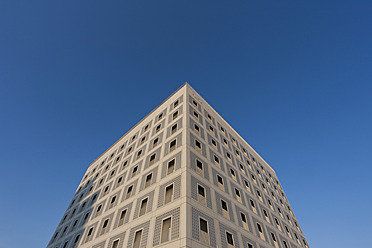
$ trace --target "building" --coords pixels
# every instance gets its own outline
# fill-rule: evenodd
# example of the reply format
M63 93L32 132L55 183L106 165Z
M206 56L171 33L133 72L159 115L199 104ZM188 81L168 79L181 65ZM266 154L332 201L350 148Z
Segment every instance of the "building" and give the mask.
M87 170L47 248L63 248L80 247L84 248L159 247L200 247L289 248L309 247L274 171L228 123L193 89L186 83L144 118L91 164Z

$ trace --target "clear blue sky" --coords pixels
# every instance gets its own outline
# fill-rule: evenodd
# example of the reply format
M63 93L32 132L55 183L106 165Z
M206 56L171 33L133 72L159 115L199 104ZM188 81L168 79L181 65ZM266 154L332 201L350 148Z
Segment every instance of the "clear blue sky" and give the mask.
M372 117L372 1L276 1L132 1L51 1L1 0L0 5L0 212L0 248L39 248L47 245L88 165L143 117L183 83L187 81L247 140L276 171L311 247L372 247L371 235Z

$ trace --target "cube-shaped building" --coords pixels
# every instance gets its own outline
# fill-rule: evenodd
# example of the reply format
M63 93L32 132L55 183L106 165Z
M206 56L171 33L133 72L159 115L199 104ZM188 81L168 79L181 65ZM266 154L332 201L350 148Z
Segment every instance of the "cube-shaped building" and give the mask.
M187 82L131 129L89 166L47 248L123 248L167 247L264 248L296 248L309 246L274 171L255 151Z

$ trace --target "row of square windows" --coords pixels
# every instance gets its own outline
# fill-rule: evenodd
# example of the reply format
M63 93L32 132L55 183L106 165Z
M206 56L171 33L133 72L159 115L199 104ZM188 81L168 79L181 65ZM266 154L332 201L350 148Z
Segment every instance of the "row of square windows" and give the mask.
M162 137L158 137L160 136L160 134L156 137L150 142L149 149L152 149L158 145ZM105 158L100 164L100 165L93 168L91 172L86 174L84 178L83 177L83 181L87 179L89 175L91 175L98 169L96 168L100 168L105 164L106 160ZM170 128L170 135L174 134L179 128L179 122L172 124ZM163 123L158 124L154 130L153 136L154 135L161 133L159 132L165 127ZM147 135L143 135L138 143L138 147L144 144L147 140L150 134L146 134ZM126 151L125 156L128 156L134 150L136 146L135 145L131 145ZM180 114L179 116L179 111L177 109L172 115L172 121L177 119L177 118L181 116ZM117 153L119 153L123 151L126 146L127 141L125 141L119 148ZM121 160L123 153L122 153L116 157L113 163L117 163ZM115 151L108 157L107 162L111 161L115 155L116 151ZM143 151L144 150L141 150L137 152L137 159L142 155ZM130 145L136 139L137 135L136 133L131 139ZM144 129L145 134L149 130L149 124L147 124Z
M281 204L284 209L283 210L277 205L272 202L270 196L267 194L263 195L259 190L255 188L255 193L252 188L252 187L248 181L242 176L241 177L242 181L245 181L243 186L246 190L246 193L250 196L257 199L261 202L266 205L267 204L271 211L278 212L282 219L287 221L292 225L294 225L300 230L296 220L292 222L290 216L286 213L285 209L285 205L281 199L279 199L279 203L274 194L273 195L274 201ZM212 173L216 176L216 180L212 180L217 188L222 191L226 193L230 196L231 194L229 193L228 186L229 184L224 182L227 180L224 176L217 172L218 173ZM244 205L242 198L241 189L234 184L238 182L234 170L230 178L235 182L230 184L233 190L232 191L234 196L237 201ZM195 169L196 173L209 181L205 175L208 171L207 167L200 160L196 159L196 164ZM251 198L250 203L252 207L251 211L257 214L257 211L254 206L255 206L254 202ZM293 212L288 204L287 206L288 210L294 218ZM284 218L284 214L287 218L287 220Z
M109 181L114 178L115 173L116 169L112 170L107 180L107 186L103 187L103 191L100 199L101 199L109 194L111 188L113 190L117 189L124 184L125 177L128 170L123 170L127 167L124 165L118 173L122 170L125 171L119 176L116 179L113 187L111 187L112 181L110 184ZM158 167L152 165L156 164L150 158L149 167L144 169L151 168L151 172L148 173L143 176L142 183L144 188L140 190L145 189L156 182L158 173ZM176 158L173 158L163 165L163 170L165 171L165 175L168 176L178 169L176 166ZM127 190L125 197L127 199L133 195L136 188L137 183L138 179L131 182L127 185L123 187ZM83 191L80 196L73 199L70 204L68 209L71 208L78 203L82 201L84 196L87 197L93 192L94 186L93 184L89 189L89 190L86 196ZM139 167L141 166L137 165L130 170L131 172L128 176L127 182L133 179L140 174ZM97 191L103 184L104 180L106 176L103 176L99 181L96 187ZM92 198L92 203L99 199L98 198L99 192L94 194ZM80 212L85 208L87 200L81 204L81 208ZM73 214L78 210L75 208L72 212ZM66 219L67 213L63 219Z
M177 129L177 123L172 126L171 131L173 134ZM159 140L160 139L156 138L153 141L153 146L157 144ZM141 151L138 151L137 158L141 156L143 150L139 150ZM199 141L195 141L196 145L200 148L201 145ZM121 156L118 156L115 161L117 164L121 158ZM129 147L127 153L131 153L132 147ZM195 129L197 129L197 131L200 131L199 127L195 124ZM142 137L141 142L142 143L145 141L146 137ZM238 150L234 150L236 151L238 157L241 158ZM243 147L244 153L248 156L249 156L245 149ZM227 155L228 157L231 161L231 156L228 152ZM255 158L251 155L252 160L253 158L254 163L256 163ZM216 141L212 140L212 144L216 145ZM261 168L265 174L265 170L261 164ZM225 145L227 145L227 142L225 138L224 141ZM273 179L272 178L270 172L269 174L271 180L275 180ZM114 156L113 152L110 157L110 159ZM161 119L162 115L158 116L158 119ZM136 136L132 136L132 140L134 140ZM249 160L247 160L249 166L251 166ZM259 170L257 168L257 173L260 174ZM276 182L279 186L279 183L276 178ZM84 177L84 181L86 179L88 175ZM221 130L224 131L224 130L221 125ZM125 148L123 144L121 148ZM159 126L156 128L158 129L161 127ZM232 138L235 142L237 141L233 138ZM95 170L96 169L93 169L93 174ZM268 179L266 176L266 180L268 181ZM276 186L274 184L274 186L276 190ZM211 118L209 114L207 115ZM193 101L194 103L195 105L195 101ZM145 130L147 127L146 125ZM210 128L212 128L211 125ZM104 163L100 164L103 165L103 164Z
M164 244L178 237L179 235L179 208L168 212L157 218L156 222L160 223L161 230L159 234L160 234L160 244ZM67 238L67 240L63 241L63 248L67 248L69 244L69 239L73 240L72 248L75 248L86 243L90 242L94 240L94 234L97 229L96 238L97 238L109 232L110 227L112 224L111 217L101 219L101 223L99 228L95 225L89 227L81 231L73 239L72 236ZM146 233L145 228L137 228L144 225L140 225L131 229L131 230L134 235L133 246L128 246L130 247L137 248L141 247L141 242L144 241L142 233ZM117 217L116 222L113 228L114 229L124 226L128 222L127 217L130 213L128 213L128 208L120 211ZM123 242L125 235L125 231L123 236L122 234L120 238L111 238L111 242L109 242L109 248L118 248L120 243L123 248ZM61 234L58 232L55 233L50 243L51 244L60 238L62 238L66 231L66 227ZM154 245L155 245L157 240L154 237ZM156 232L154 236L157 237ZM85 237L82 240L81 237ZM53 247L50 244L49 247ZM172 235L174 233L177 235ZM157 226L157 223L154 224ZM85 230L85 234L83 234Z
M199 173L203 174L203 164L198 159L196 163ZM223 180L221 176L217 175L217 180L219 183L219 188L220 188L224 189L223 182ZM152 178L152 174L150 174L146 176L146 185L149 185ZM131 177L132 177L136 176L137 172L137 167L133 167L132 173ZM117 180L116 187L120 186L123 181L121 176ZM231 169L231 176L237 183L235 171ZM247 190L251 193L252 191L249 186L249 184L247 181L243 179L245 183ZM108 194L109 185L104 188L104 192L102 197ZM240 197L240 192L236 187L235 189L235 193L237 197L241 200ZM263 202L262 197L260 191L256 190L258 198ZM269 198L268 200L268 204L269 204L271 209L273 209L272 203L271 202ZM173 160L169 163L171 169L174 165L174 160ZM279 207L277 208L282 218L284 218L282 213ZM129 186L127 191L131 192L133 186ZM102 179L100 182L98 188L102 183ZM274 199L276 200L274 193L273 195ZM280 200L283 206L284 206L283 202ZM74 209L73 213L77 210L75 209ZM111 176L113 176L113 173L111 173ZM290 222L290 220L288 216L287 214L287 216ZM91 188L90 192L92 190L92 186ZM85 203L83 203L84 207ZM255 183L257 184L256 180ZM290 210L289 206L288 207Z
M200 217L196 218L193 216L193 221L195 221L194 219L197 219L199 223L193 223L193 225L199 227L199 241L204 244L210 246L211 242L210 232L212 231L214 233L215 230L210 230L210 221L214 222L212 218L206 218ZM221 241L224 243L224 241L227 243L228 247L235 247L237 237L238 233L230 230L221 230L221 237L226 239ZM260 239L266 242L271 242L267 238L265 232L263 223L256 222L255 224L256 234ZM295 231L292 236L291 232L287 226L285 226L286 232L288 237L293 240L297 242L300 246L302 246L299 235ZM247 216L242 212L240 212L240 217L241 225L246 231L250 232L248 225ZM279 247L278 242L277 235L272 231L270 231L270 236L271 240L275 247ZM249 241L242 246L250 248L254 248L257 244L253 241ZM282 238L281 237L284 248L289 248L290 246L288 241ZM308 248L308 244L304 238L302 238L303 246ZM212 229L214 229L214 223L212 223ZM220 228L224 227L220 222ZM205 214L202 214L206 217L209 217ZM292 248L295 246L291 245Z
M284 205L283 200L279 197L282 197L288 203L283 191L280 188L279 191L275 184L272 190L268 189L264 183L259 180L251 170L246 168L242 163L239 163L240 171L242 180L245 181L246 186L248 186L247 180L243 180L243 175L246 176L250 175L253 182L260 187L262 187L263 191L267 194L269 194L269 190L274 200L277 201L277 197L275 195L273 191L275 189L279 196L278 198L281 204ZM222 161L225 161L219 157L213 152L213 160L211 161L216 167L224 172L222 168ZM238 182L236 170L229 166L229 163L225 163L229 169L227 175L233 179L234 181ZM195 150L205 157L207 156L202 152L204 146L196 139L194 140L195 144L194 147L196 148ZM259 178L263 179L263 177L257 168L257 174ZM230 161L231 156L228 152L226 155L228 161ZM272 187L269 180L266 176L266 180L269 186ZM199 168L199 172L203 172L203 168ZM251 163L247 163L250 168L252 169ZM259 198L261 194L257 189L258 194ZM271 182L276 182L272 178L271 176ZM289 211L291 211L289 205L288 206ZM201 162L197 164L201 166Z
M220 128L220 133L221 139L227 149L231 150L229 143L226 139L228 135L226 131L222 126L223 125L218 124ZM235 151L235 158L237 162L243 160L242 156L238 149L238 145L236 139L230 135L231 141L236 147L233 146ZM207 128L209 127L209 132L217 138L217 132L215 132L215 128L213 127L214 119L206 112L207 119L212 123L206 124ZM248 154L247 150L241 145L240 145L246 157L246 161L251 170L252 168L251 164L248 158L252 159L255 165L257 165L255 158L250 154ZM202 137L204 130L195 123L194 122L193 128L191 125L190 127L198 136ZM219 145L217 141L212 138L210 142L215 151L219 151ZM197 151L201 152L202 146L201 142L195 139L195 147ZM192 113L194 118L198 121L200 121L199 117L199 113L190 107ZM272 177L271 173L268 173L271 181L274 182L281 188L278 180ZM231 167L230 169L230 175L236 182L236 177L235 172ZM233 163L232 157L230 153L226 151L226 156L229 162ZM215 163L220 169L219 163L220 165L219 158L215 155L214 155ZM243 174L247 175L245 171L244 167L240 162L240 168ZM268 194L265 184L261 182L260 186L262 186L263 190ZM256 178L252 172L250 172L253 181L257 184ZM282 190L280 190L281 195L287 203L288 202ZM256 166L255 168L259 177L262 178L260 171ZM260 191L256 190L258 198L262 199ZM266 171L263 166L259 163L264 175ZM198 107L198 103L193 99L193 103L195 107ZM273 184L273 187L279 195L279 192L275 184ZM265 178L268 184L271 188L270 180L266 177ZM275 194L272 190L271 193L272 197L276 200ZM288 205L286 206L293 216L293 213ZM279 198L280 203L284 206L283 200ZM247 187L249 187L248 183L244 180ZM271 202L268 198L268 202L271 207ZM218 180L223 180L220 176ZM202 171L200 168L198 172ZM247 189L251 192L249 188ZM277 209L280 211L280 208Z
M236 146L233 146L235 153L233 153L235 156L236 161L247 161L248 164L251 168L251 163L249 160L250 158L253 162L253 163L257 164L255 157L251 154L249 154L245 148L241 145L240 146L243 151L243 153L240 152L238 146L236 139L231 136L232 143ZM204 129L195 123L190 127L197 135L203 139ZM278 185L279 185L279 181L271 176L271 173L267 172L261 164L262 163L258 163L260 166L260 168L264 174L268 174L271 180L272 180ZM225 148L229 150L231 153L231 148L229 142L224 135L220 135ZM212 147L219 152L219 148L220 146L218 142L213 138L211 138L210 141L211 147ZM216 136L215 128L211 125L209 125L209 129L210 133ZM226 150L226 154L231 163L234 163L232 157L232 155L227 151ZM220 127L221 132L225 134L226 133L225 129L221 126ZM257 168L257 173L260 174L259 168ZM194 117L199 116L194 113ZM244 156L245 154L245 160L243 156Z
M247 150L241 146L246 157L245 159L242 156L239 150L235 147L235 153L232 154L236 155L234 157L227 151L225 151L225 155L230 163L234 164L233 157L237 162L240 161L240 166L242 166L241 161L245 160L248 165L252 170L252 168L251 163L248 158L251 158L254 164L257 165L256 159L250 154L248 154ZM259 169L260 168L255 167L257 173L261 178L261 174L267 175L268 174L270 178L271 181L274 182L280 187L279 181L275 178L272 177L271 173L267 173L263 166L259 163L262 174ZM196 134L202 138L203 133L201 127L194 123L193 128L192 126L190 127ZM210 144L213 149L217 152L220 153L219 145L217 141L215 139L211 138L210 139ZM203 146L201 142L200 141L196 139L195 142L195 146L197 150L201 151ZM226 149L230 150L229 144L227 140L223 137L221 135L221 138L226 148ZM213 127L209 125L209 128L210 132L214 134L215 132ZM221 131L225 133L225 131L221 125ZM236 140L232 137L233 143L234 141L237 146ZM266 180L269 184L269 179L266 175ZM275 190L277 190L275 184L274 186ZM283 191L281 195L284 195Z
M285 198L284 192L283 191L277 188L277 187L274 183L277 183L278 187L281 188L280 184L279 184L278 180L273 178L269 172L269 175L270 179L266 176L265 177L266 181L270 187L272 187L279 195L279 191L280 190L280 194ZM251 176L254 181L256 180L253 172L255 168L255 170L258 176L262 179L264 175L262 177L262 174L259 169L255 166L256 162L254 160L254 163L253 168L249 160L247 158L246 163L250 169L247 170L250 171ZM201 143L198 139L194 139L194 146L196 150L204 156L203 151L203 150L206 145ZM220 161L221 159L214 153L217 152L218 154L218 151L214 149L213 151L214 161L216 165L220 167ZM232 155L228 152L225 153L225 158L227 158L228 163L226 163L227 165L231 164L235 164L234 163L232 159ZM244 165L240 161L239 165L240 169L244 175L247 175L246 170ZM265 191L266 191L266 187L264 183L260 183ZM230 169L231 174L235 174L233 169ZM273 184L274 185L271 185L270 180Z
M163 193L159 192L158 208L162 206L172 202L180 197L180 188L181 186L179 180L171 180L171 181L160 186L160 190L165 192ZM137 201L137 211L138 215L134 216L133 215L133 219L138 218L147 213L151 212L153 205L153 200L154 190L142 196ZM119 227L124 223L124 218L127 223L129 218L125 218L130 210L133 202L129 204L127 200L136 194L134 194L133 186L129 186L127 191L123 193L123 198L120 204L128 206L119 211L118 215L120 215L119 222ZM103 214L106 200L96 205L92 217L90 211L84 214L82 212L86 204L84 202L80 210L80 215L85 217L81 219L81 226L82 228L84 224L88 222L89 217L91 221ZM52 240L53 243L57 238L62 238L65 234L73 231L77 230L78 224L80 218L76 218L75 220L68 223L63 227L59 230L63 230L59 236L60 231L56 232ZM106 212L108 211L117 205L118 201L117 202L118 196L121 194L119 190L115 195L111 197L108 203ZM93 205L97 199L95 194L92 198L90 205ZM148 177L146 179L145 189L151 185L149 182L147 185ZM68 215L67 213L63 219L60 225L67 219ZM74 215L76 210L75 208L70 216L70 220ZM68 229L71 225L69 232Z
M115 165L117 164L123 159L125 160L122 165L123 168L129 165L130 163L131 157L128 158L133 150L131 146L127 151L124 157L122 152L119 156L117 156L113 163L109 160L103 171L103 174L107 172L111 165L111 164ZM164 139L163 138L163 133L161 133L150 142L149 143L149 152L154 149L157 148L160 143L160 140ZM135 162L140 159L145 155L145 149L143 148L138 150L133 158L133 162ZM171 125L170 130L169 137L175 134L179 129L179 125L180 124L176 123ZM169 142L169 151L171 152L176 149L177 141L177 139L174 139ZM92 172L86 175L82 181L83 182L87 179L88 179L89 174L90 174L91 177L85 185L89 184L93 177L93 173L97 171L95 167L92 171ZM160 156L155 152L152 153L152 154L148 156L151 164L155 161L157 155ZM95 179L99 176L100 172L97 172L95 176L94 175L94 179ZM80 187L77 192L78 194L79 190L84 186L80 186ZM146 137L141 138L145 140ZM105 164L103 163L100 165L102 166ZM114 172L112 170L111 174L116 172Z
M197 171L203 176L204 176L203 171L203 163L198 160L197 160L196 164L198 169ZM219 184L219 188L224 189L222 176L218 175L217 176L217 180ZM251 187L250 187L248 182L242 177L243 180L247 189L251 194L252 192ZM133 167L131 177L127 179L132 178L137 175L137 167ZM237 182L236 175L233 169L230 170L231 174L230 174L232 179ZM146 185L150 184L151 178L152 178L152 174L148 174L146 177ZM123 179L124 178L120 177L117 180L116 186L115 188L119 186L123 183ZM256 190L257 194L257 198L261 201L263 201L262 196L259 190ZM108 194L109 186L104 187L104 192L102 197ZM174 167L174 160L172 160L168 165L169 169ZM273 208L272 203L271 203L270 199L267 199L269 205L272 210ZM236 187L235 189L235 193L240 195L239 191ZM281 211L279 207L277 208L281 216L283 215ZM100 187L102 184L102 178L101 180L97 187ZM275 196L272 191L272 194L275 201L277 201ZM132 191L132 187L128 187L128 191ZM289 205L288 204L288 209L289 209L292 215L294 215L293 214L290 209ZM282 204L284 208L284 205L280 198L281 205ZM253 178L254 182L257 184L254 177ZM111 173L111 176L113 176L113 173ZM91 187L90 192L93 188ZM83 203L84 207L85 203ZM74 203L73 201L72 204Z
M210 246L212 239L210 232L215 233L214 227L214 223L209 223L214 219L200 217L196 218L194 211L192 217L193 223L193 228L198 226L198 238L194 237L203 244ZM172 215L170 212L161 218L160 244L166 243L175 238L171 236L172 228L178 234L174 236L178 238L179 228L179 217ZM256 221L255 224L256 235L263 241L270 243L265 233L270 233L271 242L273 243L275 247L279 247L278 243L279 241L276 234L268 228L265 231L263 224ZM225 240L220 240L224 243L227 243L228 247L235 247L238 239L237 232L223 229L224 225L220 223L221 235ZM80 234L77 234L73 240L74 240L72 247L77 247L79 243L84 244L94 240L94 233L97 226L91 226L86 229L86 233L83 240L80 240ZM138 248L144 240L142 238L144 228L136 228L132 228L133 238L133 246L127 246L129 247ZM114 229L123 226L128 222L127 217L130 214L128 208L119 211ZM101 225L98 229L96 237L99 237L109 232L111 222L110 217L101 219ZM288 237L295 241L301 246L307 248L309 247L305 239L302 236L302 245L299 236L296 232L292 231L292 233L286 225L285 227L286 233ZM242 212L240 212L240 217L241 225L246 231L250 232L248 225L247 216ZM295 246L282 237L281 238L282 244L284 248L294 248ZM111 246L108 247L116 248L118 247L120 239L112 239ZM254 241L249 241L242 246L250 248L254 248L256 244ZM57 239L59 232L56 232L51 241L52 244ZM68 242L70 241L63 241L63 248L67 248ZM62 238L66 231L66 227L59 237ZM159 244L154 239L154 245ZM177 222L173 224L175 218ZM156 233L152 236L156 237Z
M258 216L260 216L258 211L258 207L253 199L249 199L249 206L246 206L242 199L242 196L239 189L234 188L235 198L239 203L243 205L245 209L249 209L252 212ZM195 200L200 204L206 207L213 208L210 206L208 206L207 201L208 196L207 195L207 190L200 184L196 182L197 188L197 195ZM267 210L261 206L263 217L268 223L274 226L272 219L275 221L275 225L278 229L278 230L282 231L282 229L278 219L272 212L271 215L271 219ZM228 220L233 221L230 217L229 205L233 203L228 203L228 200L220 199L220 208L217 208L222 212L218 214L220 214ZM224 191L225 187L223 186L223 182L222 178L218 176L219 188ZM279 213L282 219L285 220L285 219L281 210L278 206L277 208ZM274 208L270 200L268 200L271 211L275 212ZM295 227L301 232L302 232L297 222L294 220ZM287 215L288 222L293 225L291 218ZM285 226L287 230L289 229ZM246 217L241 217L244 218Z

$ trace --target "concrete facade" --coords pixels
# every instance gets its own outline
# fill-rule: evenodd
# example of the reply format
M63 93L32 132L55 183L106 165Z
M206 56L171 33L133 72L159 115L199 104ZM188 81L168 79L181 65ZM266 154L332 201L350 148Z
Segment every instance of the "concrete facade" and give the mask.
M153 247L193 247L290 248L309 247L274 171L231 127L201 96L186 83L137 124L89 166L70 204L49 243L47 248L70 248L74 247L91 248Z

